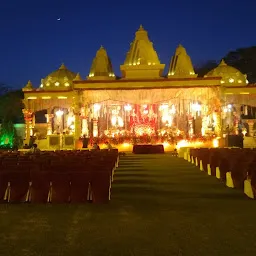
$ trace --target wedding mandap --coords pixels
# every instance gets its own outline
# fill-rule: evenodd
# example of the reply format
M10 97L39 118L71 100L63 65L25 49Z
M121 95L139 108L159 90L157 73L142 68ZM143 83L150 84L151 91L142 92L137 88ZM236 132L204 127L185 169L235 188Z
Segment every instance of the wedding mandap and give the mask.
M92 62L91 68L88 76L84 79L76 72L71 71L63 64L55 71L46 76L35 89L30 81L23 89L24 95L24 107L23 111L26 126L24 143L28 143L31 136L36 136L39 142L40 148L49 149L72 149L81 147L81 137L87 137L102 144L107 140L117 145L130 145L134 143L176 143L177 139L198 139L205 140L224 136L226 132L237 134L241 126L246 130L246 135L253 137L255 130L255 119L247 118L254 107L256 102L256 84L250 84L245 75L235 68L226 64L224 60L214 69L209 72L203 77L198 77L194 70L191 59L183 45L178 45L170 62L167 75L164 72L165 64L161 63L146 30L140 25L130 46L124 62L120 67L121 76L117 77L114 72L111 61L105 48L101 46Z

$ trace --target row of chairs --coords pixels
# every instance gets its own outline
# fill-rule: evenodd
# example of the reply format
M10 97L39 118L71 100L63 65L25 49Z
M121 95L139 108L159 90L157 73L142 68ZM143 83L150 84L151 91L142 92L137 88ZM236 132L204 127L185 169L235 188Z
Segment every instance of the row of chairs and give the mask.
M210 175L215 176L219 179L226 183L228 187L243 189L245 193L251 198L255 198L256 194L256 149L226 148L205 148L193 149L191 148L189 153L185 157L189 161L199 166L201 171L206 171ZM250 188L250 193L248 193L248 185Z
M108 202L110 199L111 182L113 181L114 170L118 165L118 152L113 151L98 153L89 159L83 158L84 154L77 156L76 152L62 154L58 152L58 156L63 156L57 159L55 153L51 153L47 155L32 156L28 165L18 165L2 166L0 173L0 200L3 202L20 202L43 203L74 203L91 201L97 203ZM77 161L69 161L74 158ZM55 158L55 161L50 161Z

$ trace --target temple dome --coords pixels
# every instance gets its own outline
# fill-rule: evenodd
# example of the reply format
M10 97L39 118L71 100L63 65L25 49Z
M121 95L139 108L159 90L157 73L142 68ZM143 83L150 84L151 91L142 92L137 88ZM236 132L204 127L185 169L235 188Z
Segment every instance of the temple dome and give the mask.
M42 78L40 88L46 90L68 90L70 89L77 74L67 69L65 65L63 64L62 64L59 69L51 73L43 79Z
M99 50L98 50L94 59L93 60L90 71L89 75L87 78L87 79L92 80L98 80L115 79L115 74L114 74L111 61L107 54L107 52L103 46L101 46Z
M248 84L247 76L243 74L237 69L233 67L226 64L224 60L222 60L218 66L206 74L205 77L221 77L221 84L225 86L244 86Z
M148 33L141 25L135 34L135 40L130 44L130 48L126 55L126 58L123 65L120 66L121 71L124 78L158 78L162 75L165 65L160 63L160 61L151 41L150 41L148 37Z
M190 78L197 77L197 75L195 73L191 60L190 56L187 53L185 48L181 45L179 45L176 49L175 53L172 58L170 64L168 75L168 77L183 78Z

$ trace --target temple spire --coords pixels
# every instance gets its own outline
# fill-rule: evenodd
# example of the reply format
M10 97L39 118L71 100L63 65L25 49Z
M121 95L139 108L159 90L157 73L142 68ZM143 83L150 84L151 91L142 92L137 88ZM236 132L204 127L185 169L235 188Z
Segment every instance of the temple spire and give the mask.
M21 90L26 91L28 91L33 90L33 86L31 81L29 80L25 87Z
M168 77L183 78L190 78L197 77L194 70L190 57L187 53L185 48L180 44L179 44L171 60L168 75Z
M115 75L113 71L112 64L110 58L108 57L106 49L101 45L99 49L96 54L95 58L93 60L88 78L88 79L97 80L115 79Z
M139 29L136 31L134 41L130 44L130 48L127 53L126 58L123 65L120 66L120 68L124 78L159 78L164 70L164 64L161 64L157 54L153 46L153 43L149 40L148 36L148 32L144 29L142 25L140 25Z

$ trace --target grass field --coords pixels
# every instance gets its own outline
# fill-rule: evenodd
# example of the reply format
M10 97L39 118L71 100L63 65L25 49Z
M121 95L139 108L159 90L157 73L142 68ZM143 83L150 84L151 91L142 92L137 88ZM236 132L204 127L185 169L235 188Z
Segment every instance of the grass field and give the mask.
M190 256L233 255L252 255L256 253L256 202L246 198L241 191L227 188L214 177L210 177L184 160L166 155L128 155L121 158L119 167L116 171L115 179L112 190L112 201L106 205L0 205L0 255L31 256L37 255L58 256L74 255L103 256L107 255L118 256L151 256L186 255Z

